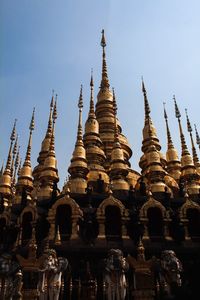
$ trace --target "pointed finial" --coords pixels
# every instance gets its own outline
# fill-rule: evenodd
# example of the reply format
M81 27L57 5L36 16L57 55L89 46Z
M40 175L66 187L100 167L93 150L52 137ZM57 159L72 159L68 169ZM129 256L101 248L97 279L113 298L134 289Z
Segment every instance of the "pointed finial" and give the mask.
M55 245L60 245L61 243L61 238L60 233L59 226L57 226L57 230L55 240Z
M190 135L191 142L192 148L192 152L194 165L198 168L200 167L199 160L195 146L192 133L192 127L187 113L187 109L185 109L187 124L187 129Z
M83 107L83 97L82 93L83 87L81 83L80 94L78 104L79 111L81 111Z
M56 93L56 98L55 103L53 107L53 114L52 119L53 117L53 121L55 124L55 120L57 119L57 100L58 96Z
M11 171L11 177L13 177L14 165L15 161L15 157L17 153L18 141L18 135L17 135L13 148L12 152L13 156L12 156Z
M53 109L53 117L52 115L53 121L53 126L52 131L50 144L49 151L48 155L55 156L55 133L54 135L55 128L55 124L57 117L57 95L56 93L56 98Z
M175 106L175 115L178 120L179 128L180 136L181 140L182 156L185 155L189 155L189 152L186 144L185 137L183 133L181 122L180 117L181 119L181 114L178 107L175 96L173 96L173 98Z
M173 98L175 106L175 115L177 119L180 119L181 115L176 101L175 95L173 95Z
M35 108L33 108L33 111L31 120L29 128L30 131L29 136L29 140L27 148L26 157L25 156L24 166L31 166L31 161L30 163L31 155L31 149L32 137L32 133L34 129L35 126L34 121Z
M52 113L54 106L54 90L52 90L52 96L50 104L50 109L49 118L48 125L46 133L46 138L49 138L51 136L52 132Z
M187 129L190 134L192 131L192 129L190 121L187 113L187 109L185 109L186 116L187 122Z
M91 69L91 76L90 87L94 87L93 76L93 69Z
M12 155L16 155L17 151L18 143L18 136L17 134L15 142L12 153L14 154Z
M152 196L152 192L150 186L148 189L147 196L148 194L148 198L149 200Z
M52 91L52 96L51 100L50 107L51 108L53 109L54 103L54 88Z
M90 87L91 91L90 96L90 105L89 116L94 117L94 97L93 92L94 88L93 75L93 70L91 70L91 74Z
M167 102L163 102L164 112L164 117L166 121L168 118L165 107L166 103Z
M7 161L5 169L5 171L11 172L11 167L12 153L12 149L13 143L16 137L16 125L17 119L15 119L13 127L10 138L11 143L10 144L9 152L8 154Z
M188 201L189 199L188 191L186 190L185 189L184 196L185 201Z
M150 115L150 108L148 100L145 86L144 81L142 76L142 91L144 96L144 100L145 116L145 122L149 119Z
M105 55L106 40L105 42L104 28L102 31L101 45L103 49L103 53L102 70L102 74L101 87L102 89L107 88L109 88L110 85L109 84L108 76L107 71L106 54Z
M19 165L20 160L19 155L20 150L20 146L18 146L17 155L16 154L15 165L16 170L17 169Z
M167 134L168 148L168 149L170 148L174 148L170 132L168 122L168 118L167 113L165 108L165 104L167 103L163 102L164 110L164 116L166 124Z
M103 48L106 47L106 42L104 33L104 29L102 29L102 30L101 34L102 32L101 45Z
M15 119L14 124L11 135L10 140L13 141L15 140L16 136L16 125L17 119Z
M200 147L200 137L197 130L196 124L194 124L196 136L196 142Z
M79 116L78 127L77 138L77 142L78 142L82 144L83 143L82 138L82 115L83 101L83 97L82 93L83 87L81 84L80 92L79 101L78 100Z
M35 126L34 119L35 112L35 108L34 106L32 116L29 128L29 129L32 134L32 130L33 131Z

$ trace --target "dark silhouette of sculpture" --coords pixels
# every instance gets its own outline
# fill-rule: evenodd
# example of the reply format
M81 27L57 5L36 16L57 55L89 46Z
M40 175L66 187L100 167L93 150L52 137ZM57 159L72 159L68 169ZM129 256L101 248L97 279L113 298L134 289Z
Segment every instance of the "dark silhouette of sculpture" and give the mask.
M53 249L48 249L45 255L45 258L43 262L42 267L39 271L40 272L38 288L39 292L39 299L42 300L58 300L59 298L59 293L60 295L62 273L67 269L68 265L68 261L66 258L60 257L57 258L56 251Z
M125 273L128 269L128 264L123 256L123 254L121 250L117 249L112 249L110 250L109 250L107 259L105 259L104 281L105 291L107 299L108 300L114 300L112 299L120 300L124 300L126 296L126 290L127 284L126 280Z
M0 276L1 284L0 295L0 299L8 300L17 299L22 299L21 289L22 287L22 272L21 272L19 264L15 261L13 260L12 255L5 253L1 255L0 260Z

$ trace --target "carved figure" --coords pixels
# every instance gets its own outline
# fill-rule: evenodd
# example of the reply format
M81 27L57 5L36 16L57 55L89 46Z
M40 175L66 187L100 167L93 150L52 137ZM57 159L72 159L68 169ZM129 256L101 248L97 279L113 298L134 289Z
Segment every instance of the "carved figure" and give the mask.
M46 254L46 257L40 270L40 275L38 288L39 292L39 299L42 300L58 300L59 298L60 291L61 287L61 281L62 273L67 269L68 265L68 261L66 258L60 257L57 258L56 251L52 249L49 249Z
M125 273L128 269L128 264L123 256L123 254L121 250L117 249L111 249L108 254L108 256L106 260L105 261L105 267L104 280L105 292L107 300L124 300L126 296L126 291L127 285L126 280Z
M11 255L4 253L0 258L0 276L1 284L0 295L0 299L10 300L15 299L21 299L22 293L21 295L22 281L22 273L20 269L19 264L13 260Z
M180 261L176 256L175 252L172 250L166 250L162 252L161 256L160 265L159 276L158 280L161 291L162 290L169 295L172 295L173 293L174 288L180 287L182 285L181 276L182 269L182 265Z

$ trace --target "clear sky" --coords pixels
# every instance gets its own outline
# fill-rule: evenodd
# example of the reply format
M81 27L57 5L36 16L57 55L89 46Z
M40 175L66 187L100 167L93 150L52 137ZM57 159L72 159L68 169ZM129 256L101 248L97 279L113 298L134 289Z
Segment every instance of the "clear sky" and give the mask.
M7 157L9 142L9 138L14 119L18 118L17 127L21 149L21 158L24 159L28 138L28 129L33 107L36 106L35 127L33 138L32 166L35 166L41 143L46 131L52 88L58 95L58 117L56 127L56 151L61 187L66 176L76 137L78 113L77 106L80 84L83 84L84 106L83 118L84 122L88 112L90 71L94 69L95 95L99 89L101 74L101 59L102 53L100 45L101 31L104 27L107 41L106 51L109 77L111 86L115 87L118 106L118 116L122 126L124 134L127 136L133 150L132 168L139 170L138 163L141 152L142 130L144 122L143 97L141 90L141 75L144 77L151 109L151 115L162 146L162 152L166 152L166 142L165 125L163 115L163 101L165 101L172 135L175 146L180 150L180 140L178 134L178 125L174 115L174 108L172 97L175 93L182 116L183 126L189 147L190 146L186 126L184 109L187 108L192 124L196 123L200 131L199 113L200 109L199 99L200 79L200 0L63 0L0 0L0 39L1 43L0 66L0 165Z

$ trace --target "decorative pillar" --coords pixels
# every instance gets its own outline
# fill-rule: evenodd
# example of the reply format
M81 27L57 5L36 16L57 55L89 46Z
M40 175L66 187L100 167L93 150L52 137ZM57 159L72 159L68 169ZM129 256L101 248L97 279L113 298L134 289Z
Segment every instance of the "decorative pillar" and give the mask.
M105 218L101 216L97 216L97 218L99 225L99 231L98 238L103 239L105 239Z
M190 239L191 241L191 238L189 234L188 227L188 220L184 218L184 219L181 220L183 224L185 233L185 240L189 241Z
M124 239L128 239L129 237L127 231L126 222L127 220L126 219L122 219L122 238Z
M149 240L149 236L147 224L148 220L147 218L141 218L141 220L140 220L144 227L143 241L144 240Z
M78 237L78 232L77 225L78 217L76 216L72 216L72 230L71 239L77 239Z
M48 219L50 225L49 234L49 240L53 241L55 237L56 234L55 229L55 216L54 216L52 211L50 210L49 214L47 218L47 221Z
M168 219L165 218L163 221L164 223L164 238L167 240L172 240L172 237L170 237L169 230L169 226L168 226L170 221L172 220Z

